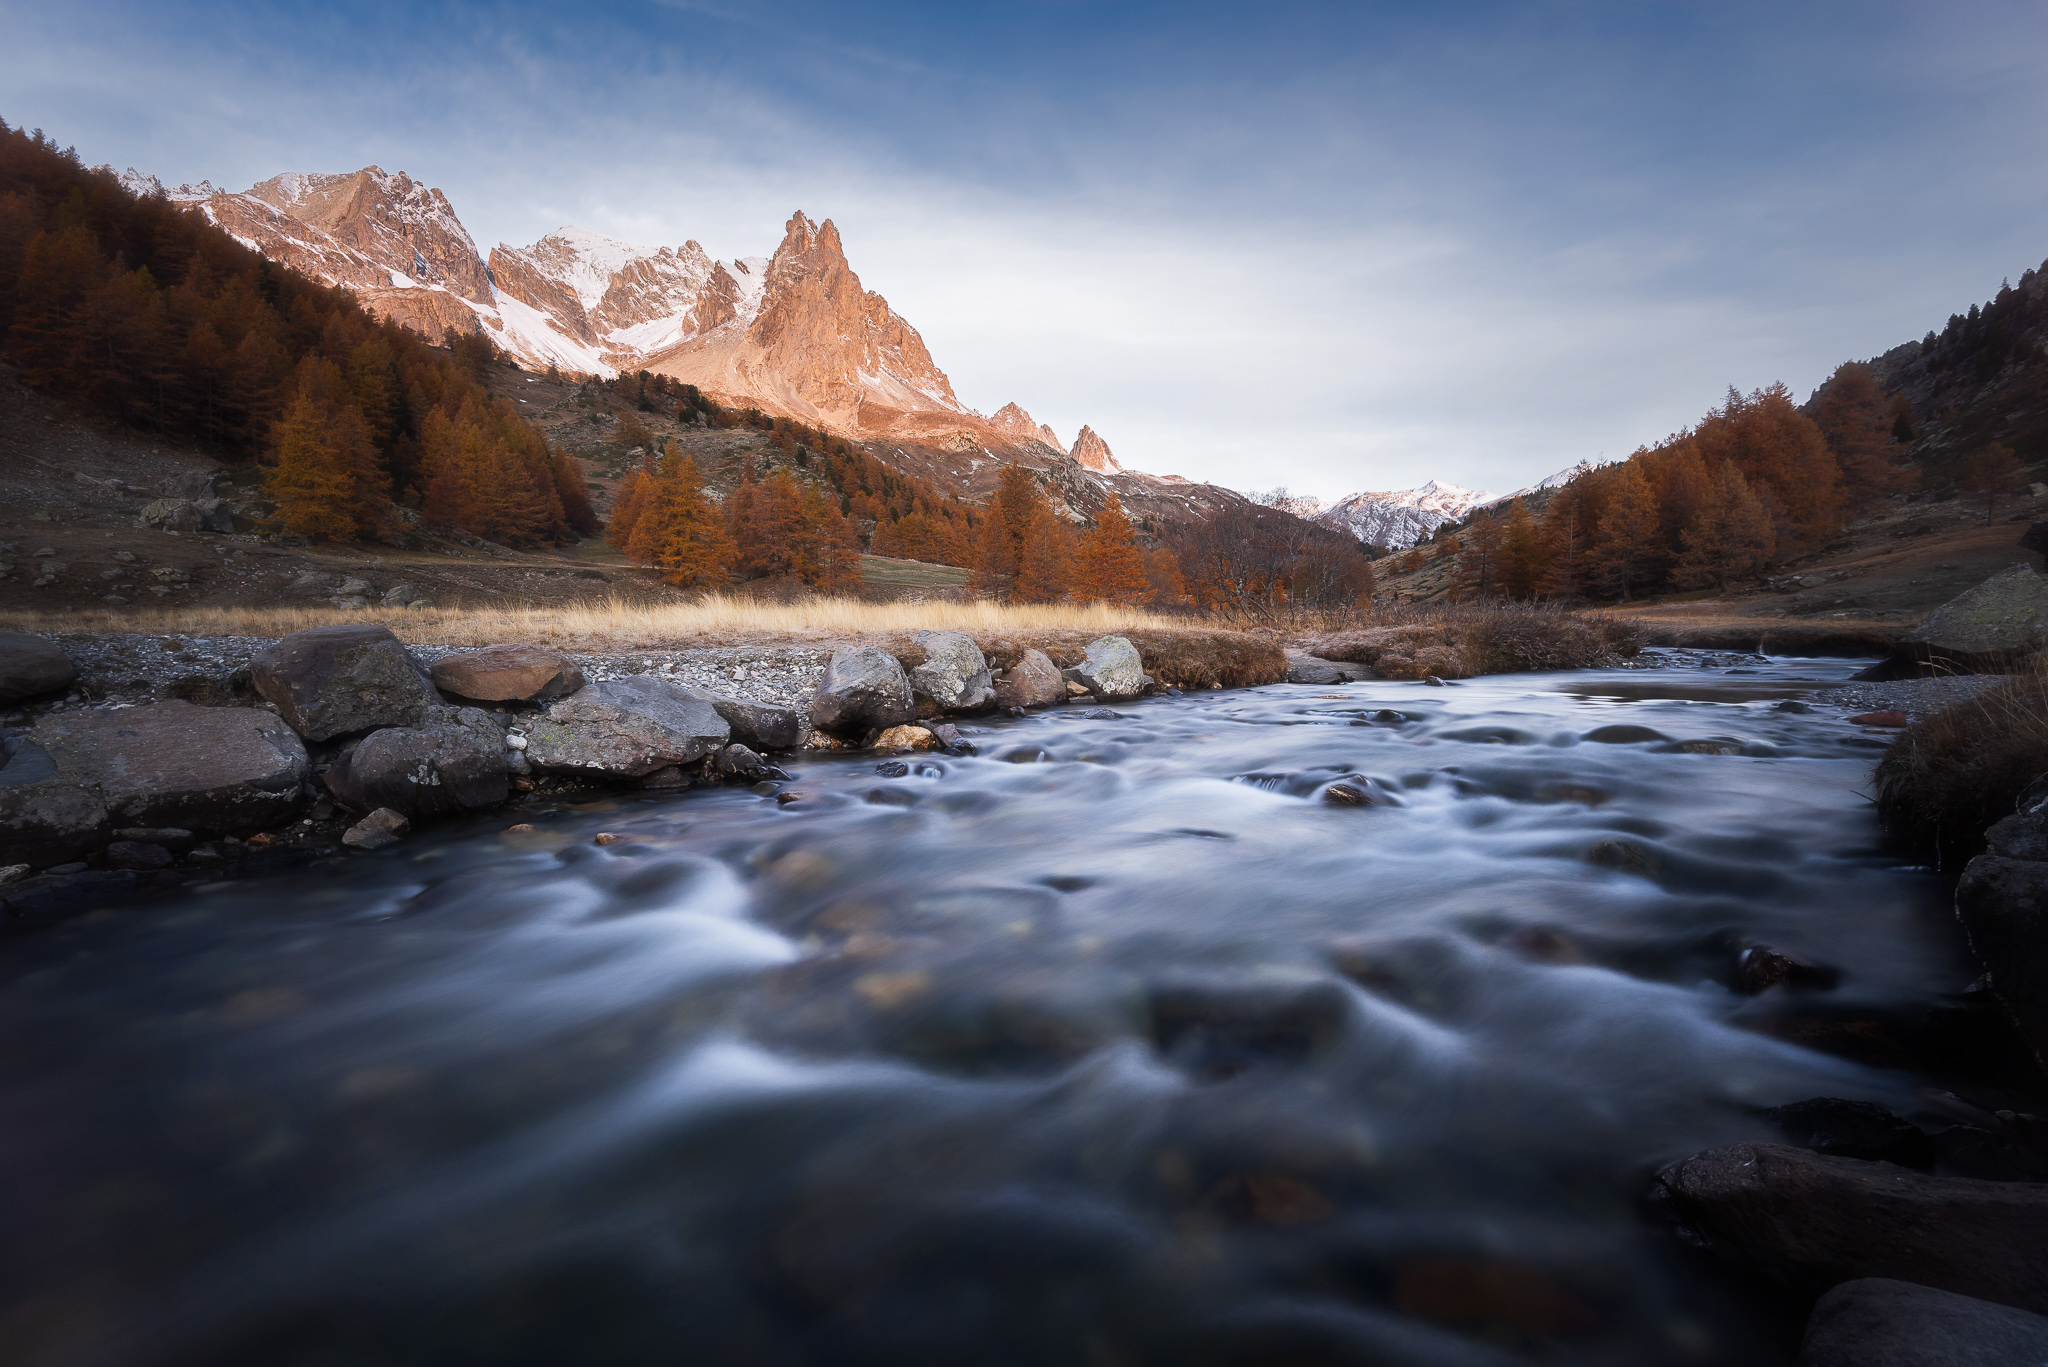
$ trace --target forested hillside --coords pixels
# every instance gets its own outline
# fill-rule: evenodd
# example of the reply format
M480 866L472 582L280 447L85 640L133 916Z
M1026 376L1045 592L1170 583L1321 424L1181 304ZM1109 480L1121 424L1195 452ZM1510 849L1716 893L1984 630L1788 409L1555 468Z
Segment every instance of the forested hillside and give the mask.
M396 503L426 507L446 525L517 547L563 543L599 529L575 466L477 378L499 360L487 339L450 334L440 349L402 327L373 319L350 296L269 262L189 210L158 197L138 198L41 135L0 126L0 281L0 344L26 384L109 421L189 441L228 460L255 458L272 468L267 485L284 532L323 540L377 537L394 521Z

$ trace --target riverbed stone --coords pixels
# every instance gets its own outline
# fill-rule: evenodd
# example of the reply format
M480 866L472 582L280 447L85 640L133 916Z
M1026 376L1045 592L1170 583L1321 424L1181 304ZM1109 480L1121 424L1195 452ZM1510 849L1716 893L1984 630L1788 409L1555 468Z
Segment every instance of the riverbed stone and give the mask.
M910 682L897 658L876 646L842 646L835 649L810 703L812 725L822 731L847 737L903 725L915 719L915 706Z
M110 868L146 871L170 867L174 858L171 851L159 845L143 842L117 840L110 843L105 849L104 858Z
M311 769L299 737L272 712L254 707L201 707L173 700L111 711L89 710L51 714L40 721L28 737L46 752L59 778L94 790L105 805L111 823L121 827L171 827L207 836L270 827L295 819L308 800L304 790Z
M1791 1141L1813 1151L1839 1156L1894 1163L1919 1170L1933 1170L1937 1156L1936 1144L1928 1134L1875 1103L1827 1096L1766 1109L1759 1116L1771 1122Z
M396 843L410 831L410 821L404 814L389 808L378 808L347 829L342 836L342 843L351 848L369 851L388 847Z
M1811 1291L1863 1276L1895 1278L2038 1312L2048 1310L2048 1185L1930 1176L1889 1163L1830 1156L1779 1144L1737 1144L1707 1151L1663 1169L1651 1184L1650 1207L1686 1242L1745 1266L1782 1286Z
M1956 910L1975 954L1989 971L1989 991L2044 1066L2048 1066L2048 862L1989 854L1976 857L1966 866L1956 892Z
M1014 708L1033 709L1051 706L1063 701L1067 695L1066 681L1060 670L1043 651L1027 648L1000 680L993 681L994 699L997 706L1006 709Z
M66 687L75 676L75 668L67 655L56 643L26 632L0 631L0 704L9 704Z
M926 652L927 660L910 671L909 678L914 696L929 700L939 713L968 713L981 711L993 703L995 695L985 657L972 639L960 632L921 630L914 633L913 641Z
M509 773L501 729L487 713L475 708L442 708L414 727L382 729L371 734L336 760L325 776L327 786L343 804L359 812L387 807L415 820L443 817L502 805L509 793Z
M434 684L444 692L469 700L492 702L552 701L575 692L587 683L582 671L563 653L548 648L521 644L500 644L444 657L434 663L429 674Z
M1139 651L1128 638L1120 635L1108 635L1089 642L1080 665L1075 667L1075 679L1094 697L1106 702L1126 701L1141 695L1147 682Z
M2048 1317L2006 1305L1889 1278L1862 1278L1841 1283L1819 1298L1809 1318L1798 1367L2011 1367L2048 1362Z
M690 688L684 690L709 703L729 727L732 740L761 751L795 749L803 739L803 720L796 708L781 704L739 697L703 689Z
M194 470L163 478L158 483L158 492L164 499L189 500L216 498L227 478L223 472Z
M103 842L109 823L105 805L94 788L59 775L54 761L42 746L26 736L0 737L0 862L42 868L72 860Z
M937 748L938 738L926 727L914 725L901 725L884 730L874 741L874 748L883 751L916 751Z
M679 686L643 675L591 684L555 704L529 728L526 755L531 764L542 772L608 779L640 779L666 766L689 764L725 746L732 730L710 703Z
M384 727L414 725L442 702L426 671L387 627L366 624L321 627L290 635L255 653L250 662L252 682L259 695L277 707L280 715L306 740L321 741Z

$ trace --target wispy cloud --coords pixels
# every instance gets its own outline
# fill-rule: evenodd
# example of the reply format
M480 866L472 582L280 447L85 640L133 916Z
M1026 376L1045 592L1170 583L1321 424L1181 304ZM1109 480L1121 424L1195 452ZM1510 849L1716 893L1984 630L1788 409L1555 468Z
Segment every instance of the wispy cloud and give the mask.
M1692 420L1732 384L1812 386L1836 363L1917 335L2047 253L2042 14L2016 4L1806 6L1553 3L1462 6L1111 4L746 6L678 0L582 11L515 5L88 4L61 12L0 0L2 116L45 126L92 158L243 185L285 169L400 168L447 190L480 243L523 242L567 222L643 241L696 239L721 256L770 250L792 208L838 221L857 271L919 327L967 401L986 411L1014 398L1069 436L1086 421L1133 464L1241 485L1284 483L1329 495L1440 478L1510 488L1594 454L1616 455Z

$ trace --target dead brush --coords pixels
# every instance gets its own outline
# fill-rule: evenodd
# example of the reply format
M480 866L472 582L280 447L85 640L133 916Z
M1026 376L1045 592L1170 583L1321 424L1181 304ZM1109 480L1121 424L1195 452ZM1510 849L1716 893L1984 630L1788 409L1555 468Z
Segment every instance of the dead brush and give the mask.
M1370 626L1333 632L1311 648L1321 658L1369 665L1382 677L1393 679L1464 678L1496 673L1605 667L1638 654L1643 644L1643 628L1628 620L1579 613L1551 604L1484 602L1467 604L1398 606L1375 612Z
M2008 680L1963 702L1952 705L1901 732L1876 767L1873 785L1880 823L1897 848L1928 861L1943 872L1958 873L1969 859L1982 852L1985 829L2013 811L2019 796L2048 770L2048 657L2036 656Z

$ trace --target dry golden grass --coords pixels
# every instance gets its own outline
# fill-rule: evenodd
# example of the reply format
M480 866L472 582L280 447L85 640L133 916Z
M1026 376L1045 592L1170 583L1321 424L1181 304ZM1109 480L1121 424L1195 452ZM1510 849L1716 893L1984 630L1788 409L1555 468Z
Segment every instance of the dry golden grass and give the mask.
M2019 796L2048 769L2048 662L2038 657L2025 669L1978 696L1949 707L1901 732L1875 769L1874 786L1881 824L1898 845L1953 873L1983 849L1983 831L2012 811Z
M1017 635L1034 644L1038 638L1184 630L1183 622L1148 612L1098 604L1006 605L984 601L909 603L820 598L785 603L712 595L691 603L650 605L599 599L564 607L462 609L200 608L132 613L101 611L59 614L17 612L0 614L0 623L14 629L55 632L116 632L277 637L314 627L342 623L380 623L410 643L463 645L521 642L592 652L755 644L767 641L818 642L900 636L922 629L962 631L979 639Z

